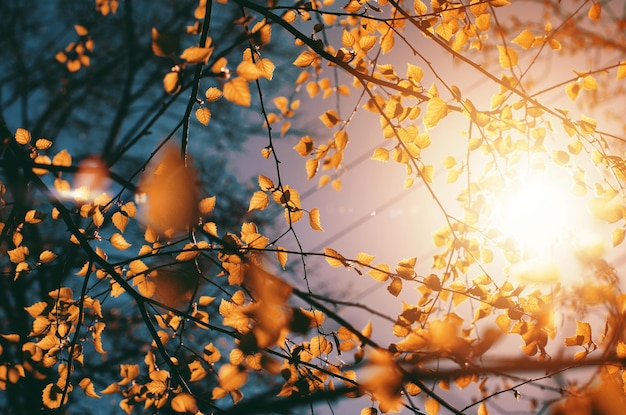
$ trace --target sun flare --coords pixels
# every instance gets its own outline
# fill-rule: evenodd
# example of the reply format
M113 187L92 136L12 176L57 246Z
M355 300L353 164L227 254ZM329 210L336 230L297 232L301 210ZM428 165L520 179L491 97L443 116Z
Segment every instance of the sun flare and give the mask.
M495 225L506 238L512 239L520 250L521 260L512 266L512 274L522 281L531 283L572 282L570 275L580 275L580 270L576 258L577 253L597 244L591 229L591 219L586 207L586 199L572 194L572 179L564 172L552 169L517 176L510 185L508 190L496 201L495 218Z

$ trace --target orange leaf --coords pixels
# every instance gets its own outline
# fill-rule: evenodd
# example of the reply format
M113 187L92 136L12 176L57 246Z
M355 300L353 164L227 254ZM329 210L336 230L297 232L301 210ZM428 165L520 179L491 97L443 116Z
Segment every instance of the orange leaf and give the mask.
M231 80L224 85L223 90L224 97L231 102L237 105L245 107L249 107L251 102L251 95L248 83L244 78L238 77Z
M194 46L186 48L183 52L180 57L185 60L189 63L206 63L211 55L213 48L205 48Z
M588 17L593 21L597 21L600 19L601 13L601 7L600 3L596 2L594 2L588 12Z
M205 126L208 125L211 118L211 112L209 108L203 107L196 110L195 114L198 121Z
M304 51L294 60L293 65L303 68L310 66L315 60L317 58L317 54L314 53L309 51Z
M309 223L311 227L313 230L324 231L320 223L320 218L319 209L317 208L313 208L309 213Z

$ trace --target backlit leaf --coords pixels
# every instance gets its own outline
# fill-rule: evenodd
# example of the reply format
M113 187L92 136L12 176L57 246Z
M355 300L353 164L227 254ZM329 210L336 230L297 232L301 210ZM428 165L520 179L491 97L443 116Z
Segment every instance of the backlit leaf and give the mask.
M389 160L389 150L382 148L375 148L374 153L371 158L372 160L376 160L385 162Z
M258 79L263 76L263 72L251 61L242 61L238 66L236 70L238 76L243 78L248 81L253 81Z
M246 383L247 379L247 373L239 370L238 366L226 363L222 365L218 372L218 376L220 385L225 391L231 392L240 389Z
M7 252L9 255L10 261L17 264L25 261L27 256L28 256L29 251L27 247L25 246L20 246L16 248Z
M185 413L196 414L198 411L198 407L195 398L191 395L187 393L180 393L172 399L171 404L172 410L179 413Z
M523 49L527 49L530 48L535 40L535 38L534 34L527 29L524 29L521 33L516 36L511 42L516 44L523 48Z
M206 63L211 55L213 48L206 48L194 46L190 46L184 50L180 57L189 63Z
M448 106L446 102L442 99L438 97L432 97L428 102L426 112L423 119L424 125L427 128L432 128L438 124L440 120L446 116L448 112Z
M293 65L303 68L310 66L315 60L317 58L317 54L313 52L308 51L304 51L294 60Z
M616 78L618 80L625 78L626 78L626 61L621 61L619 66L618 67Z
M388 264L378 264L367 272L367 274L377 281L384 282L388 280L390 276L390 268Z
M114 233L110 238L109 240L112 246L120 250L124 250L130 247L132 245L126 241L122 235L118 233Z
M117 211L119 212L115 212L112 216L112 221L114 225L119 231L123 233L128 223L129 219L128 215L121 213L123 212Z
M329 110L319 117L319 118L326 127L330 128L334 126L340 122L340 119L338 114L333 110Z
M257 59L256 65L263 77L264 77L268 80L272 80L275 67L274 63L269 59L267 58L263 58L258 60Z
M261 191L256 191L251 198L249 203L248 212L255 209L264 210L268 206L269 202L269 196L265 192Z
M180 76L179 72L169 72L164 76L163 82L164 90L169 94L174 94L178 92L181 88L180 81Z
M489 415L485 402L481 402L477 412L477 415Z
M52 252L53 251L47 250L45 250L40 253L39 260L42 263L48 263L56 259L57 255Z
M501 67L505 69L513 67L517 65L518 61L518 56L516 51L506 46L498 45L499 55L499 60Z
M79 385L88 397L95 398L101 398L96 392L93 384L90 378L83 378L79 383Z
M285 269L288 257L288 253L287 253L285 248L281 247L276 247L276 256L281 268Z
M600 19L601 13L601 4L598 2L593 2L592 6L591 7L588 12L588 17L593 21L597 21Z
M309 223L312 229L315 230L322 231L323 233L324 229L321 227L320 220L320 215L319 210L318 208L314 208L310 210L309 215Z
M324 248L325 259L331 267L336 267L347 266L348 264L344 257L335 250L330 248Z
M310 136L303 136L299 141L297 145L292 148L297 151L302 157L306 157L308 155L313 151L314 147L314 143Z
M195 113L197 119L200 123L204 125L208 125L211 118L211 112L209 108L203 107L202 108L198 108Z
M229 101L237 105L245 107L249 107L251 102L251 95L248 83L246 80L240 77L238 77L231 80L224 85L223 90L224 97Z
M207 102L212 102L216 101L223 96L222 91L215 87L209 87L205 92L205 98Z
M20 144L24 144L22 145L28 144L31 140L31 133L27 130L23 128L18 128L16 131L15 136L15 140Z
M216 196L211 196L213 197L209 197L202 199L199 203L199 212L204 215L207 215L211 213L214 209L216 201Z

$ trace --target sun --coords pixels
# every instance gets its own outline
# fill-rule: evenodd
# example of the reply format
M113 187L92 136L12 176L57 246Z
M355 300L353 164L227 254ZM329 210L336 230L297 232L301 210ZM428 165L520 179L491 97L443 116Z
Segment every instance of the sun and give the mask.
M592 228L592 219L586 207L586 198L572 194L573 180L567 170L556 166L542 166L542 168L514 175L505 191L496 198L493 217L495 226L505 238L513 240L520 251L520 261L512 265L510 272L523 282L532 283L571 282L576 281L581 272L576 256L582 250L587 250L597 245Z

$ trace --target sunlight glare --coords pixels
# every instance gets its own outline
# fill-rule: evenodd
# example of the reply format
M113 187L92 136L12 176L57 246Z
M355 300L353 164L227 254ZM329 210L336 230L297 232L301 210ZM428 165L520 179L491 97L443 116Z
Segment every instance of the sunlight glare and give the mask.
M511 272L521 281L527 283L578 283L580 274L580 264L576 257L576 253L594 243L589 214L586 209L586 199L572 195L572 180L564 171L543 169L540 171L518 176L511 185L510 190L497 202L495 226L507 237L514 240L521 251L521 262L512 265Z

